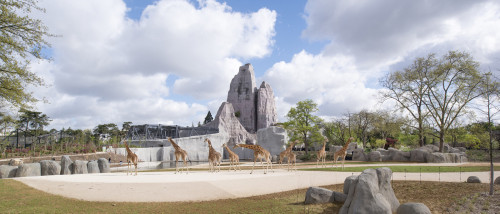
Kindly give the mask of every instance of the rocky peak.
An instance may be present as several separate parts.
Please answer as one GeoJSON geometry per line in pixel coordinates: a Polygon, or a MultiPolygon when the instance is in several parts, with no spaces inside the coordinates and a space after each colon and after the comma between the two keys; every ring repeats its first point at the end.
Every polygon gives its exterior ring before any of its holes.
{"type": "Polygon", "coordinates": [[[257,130],[269,127],[273,124],[277,123],[277,115],[274,98],[274,94],[272,89],[270,85],[263,81],[260,87],[257,92],[257,130]]]}

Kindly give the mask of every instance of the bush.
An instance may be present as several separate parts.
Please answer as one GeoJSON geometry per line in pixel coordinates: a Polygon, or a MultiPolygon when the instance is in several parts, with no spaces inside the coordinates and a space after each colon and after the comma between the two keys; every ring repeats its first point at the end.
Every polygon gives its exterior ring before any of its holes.
{"type": "Polygon", "coordinates": [[[303,153],[305,154],[300,154],[296,157],[299,159],[303,161],[317,160],[316,159],[316,154],[313,153],[315,152],[311,152],[307,154],[303,153]]]}

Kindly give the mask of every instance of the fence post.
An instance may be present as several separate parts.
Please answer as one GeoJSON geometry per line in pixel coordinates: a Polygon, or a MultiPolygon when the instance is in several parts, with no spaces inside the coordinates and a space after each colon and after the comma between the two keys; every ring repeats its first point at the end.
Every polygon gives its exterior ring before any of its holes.
{"type": "Polygon", "coordinates": [[[438,168],[439,181],[440,183],[440,165],[438,168]]]}

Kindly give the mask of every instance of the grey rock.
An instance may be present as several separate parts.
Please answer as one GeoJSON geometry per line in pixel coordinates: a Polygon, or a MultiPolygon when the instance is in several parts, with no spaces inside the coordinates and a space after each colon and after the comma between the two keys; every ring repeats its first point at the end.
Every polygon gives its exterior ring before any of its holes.
{"type": "Polygon", "coordinates": [[[230,84],[230,88],[228,92],[227,102],[232,103],[235,112],[240,112],[239,120],[244,128],[250,132],[256,131],[255,121],[256,115],[255,104],[256,95],[255,97],[256,88],[255,77],[252,64],[246,64],[239,67],[239,72],[233,78],[230,84]]]}
{"type": "Polygon", "coordinates": [[[365,169],[350,186],[347,198],[339,213],[343,214],[352,213],[385,213],[390,214],[395,212],[400,205],[391,186],[390,179],[393,172],[388,168],[380,168],[376,169],[365,169]]]}
{"type": "Polygon", "coordinates": [[[348,177],[347,177],[344,182],[343,191],[344,194],[348,194],[350,186],[352,185],[357,178],[359,176],[355,175],[353,175],[348,177]]]}
{"type": "Polygon", "coordinates": [[[73,162],[69,157],[68,155],[63,155],[61,159],[61,170],[60,174],[63,175],[67,175],[72,174],[72,166],[73,162]]]}
{"type": "Polygon", "coordinates": [[[257,130],[264,128],[270,127],[278,122],[273,90],[272,90],[271,86],[264,81],[261,85],[257,92],[257,130]]]}
{"type": "Polygon", "coordinates": [[[102,173],[109,173],[111,172],[110,168],[110,164],[108,160],[104,158],[99,158],[97,162],[98,162],[99,171],[102,173]]]}
{"type": "Polygon", "coordinates": [[[21,164],[18,168],[16,172],[16,177],[22,177],[37,176],[41,176],[41,168],[40,163],[30,163],[26,164],[21,164]]]}
{"type": "Polygon", "coordinates": [[[18,166],[2,165],[0,165],[0,179],[3,178],[11,178],[15,177],[18,166]]]}
{"type": "Polygon", "coordinates": [[[72,174],[88,174],[87,163],[88,161],[77,160],[72,164],[73,166],[72,174]]]}
{"type": "Polygon", "coordinates": [[[406,204],[401,204],[398,208],[396,213],[399,214],[431,214],[431,212],[430,210],[425,204],[421,203],[404,203],[406,204]]]}
{"type": "Polygon", "coordinates": [[[466,152],[467,151],[466,148],[462,147],[456,147],[456,149],[460,150],[462,152],[466,152]]]}
{"type": "Polygon", "coordinates": [[[424,149],[418,148],[420,149],[415,149],[410,151],[410,161],[413,162],[426,162],[427,160],[426,158],[429,153],[430,152],[424,149]]]}
{"type": "Polygon", "coordinates": [[[500,185],[500,176],[498,177],[494,180],[494,184],[499,185],[500,185]]]}
{"type": "Polygon", "coordinates": [[[467,183],[481,183],[481,180],[476,176],[469,176],[467,179],[467,183]]]}
{"type": "Polygon", "coordinates": [[[373,151],[369,153],[369,161],[377,162],[381,162],[382,160],[382,156],[380,152],[378,151],[373,151]]]}
{"type": "Polygon", "coordinates": [[[286,144],[288,141],[288,136],[287,131],[283,128],[274,126],[266,128],[260,129],[257,132],[257,143],[265,149],[269,151],[271,155],[276,156],[274,155],[279,155],[280,153],[286,149],[286,144]]]}
{"type": "Polygon", "coordinates": [[[92,160],[87,163],[87,171],[89,174],[94,173],[100,173],[100,168],[99,170],[98,162],[96,160],[92,160]]]}
{"type": "Polygon", "coordinates": [[[410,161],[411,154],[409,153],[411,152],[405,152],[401,151],[391,148],[389,150],[391,154],[391,160],[394,161],[402,161],[402,162],[406,161],[410,161]]]}
{"type": "Polygon", "coordinates": [[[447,152],[452,153],[460,153],[463,152],[459,149],[455,148],[449,148],[451,149],[447,152]]]}
{"type": "Polygon", "coordinates": [[[60,175],[61,171],[61,167],[59,163],[55,161],[51,160],[44,160],[40,161],[41,170],[41,174],[42,176],[51,175],[60,175]]]}
{"type": "Polygon", "coordinates": [[[352,151],[354,152],[353,155],[353,160],[356,161],[368,161],[368,157],[366,157],[367,155],[365,154],[363,149],[359,148],[352,151]]]}
{"type": "Polygon", "coordinates": [[[344,202],[347,196],[346,194],[341,193],[318,187],[309,187],[306,193],[305,202],[303,203],[308,204],[328,203],[337,202],[344,202]]]}
{"type": "Polygon", "coordinates": [[[342,146],[331,146],[330,149],[331,153],[334,153],[340,150],[341,148],[342,150],[342,146]]]}

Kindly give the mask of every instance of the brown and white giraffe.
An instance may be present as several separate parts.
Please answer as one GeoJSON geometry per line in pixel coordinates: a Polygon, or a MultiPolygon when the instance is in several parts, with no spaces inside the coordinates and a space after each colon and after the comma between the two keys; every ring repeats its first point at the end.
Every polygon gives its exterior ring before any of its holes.
{"type": "MultiPolygon", "coordinates": [[[[181,148],[173,141],[171,137],[168,138],[168,139],[174,148],[175,150],[174,154],[176,159],[175,165],[176,169],[175,174],[179,171],[177,166],[179,158],[180,159],[182,159],[184,163],[184,168],[186,169],[186,173],[190,172],[189,171],[188,166],[187,168],[188,155],[186,151],[181,148]]],[[[182,169],[181,167],[180,173],[182,173],[182,169]]]]}
{"type": "Polygon", "coordinates": [[[220,153],[215,150],[212,146],[211,141],[207,138],[206,137],[205,142],[208,143],[209,151],[208,159],[209,163],[209,171],[212,172],[216,172],[216,167],[218,164],[218,171],[220,171],[220,165],[222,157],[220,153]]]}
{"type": "Polygon", "coordinates": [[[130,150],[126,141],[124,141],[124,143],[127,153],[127,167],[128,165],[127,172],[127,176],[129,172],[129,170],[131,175],[133,174],[131,166],[132,163],[135,167],[135,175],[137,175],[137,168],[138,160],[138,156],[130,150]]]}
{"type": "Polygon", "coordinates": [[[250,174],[252,174],[255,166],[256,160],[259,159],[261,160],[261,164],[263,165],[263,159],[267,160],[266,161],[266,168],[264,172],[264,174],[266,174],[268,170],[268,167],[271,166],[271,170],[275,171],[272,168],[271,156],[269,152],[259,145],[252,145],[242,144],[238,144],[233,147],[234,148],[241,147],[249,149],[252,149],[254,152],[254,163],[250,174]]]}
{"type": "Polygon", "coordinates": [[[317,152],[317,168],[320,160],[322,161],[322,167],[326,167],[325,163],[326,159],[326,153],[325,149],[326,145],[326,142],[328,142],[328,139],[325,137],[324,139],[322,148],[317,152]]]}
{"type": "Polygon", "coordinates": [[[339,157],[342,158],[342,169],[344,169],[344,166],[345,158],[347,154],[347,149],[351,141],[355,139],[352,137],[350,137],[343,147],[338,151],[337,150],[334,154],[334,159],[335,167],[337,167],[337,161],[339,157]]]}
{"type": "Polygon", "coordinates": [[[282,151],[279,156],[278,164],[281,165],[285,157],[289,158],[288,157],[288,153],[292,152],[292,150],[295,144],[298,143],[298,140],[294,140],[296,141],[290,143],[289,147],[286,148],[286,150],[282,151]]]}
{"type": "Polygon", "coordinates": [[[296,157],[295,152],[294,154],[291,150],[288,154],[287,160],[288,170],[288,171],[295,170],[296,170],[296,157]],[[291,168],[293,169],[290,169],[291,168]]]}
{"type": "Polygon", "coordinates": [[[239,164],[239,156],[237,154],[230,150],[226,143],[224,143],[223,146],[227,150],[229,155],[230,165],[229,170],[231,170],[231,166],[233,166],[235,171],[236,171],[236,167],[237,165],[239,169],[241,172],[241,168],[239,164]]]}

